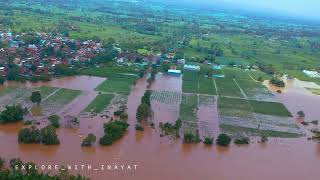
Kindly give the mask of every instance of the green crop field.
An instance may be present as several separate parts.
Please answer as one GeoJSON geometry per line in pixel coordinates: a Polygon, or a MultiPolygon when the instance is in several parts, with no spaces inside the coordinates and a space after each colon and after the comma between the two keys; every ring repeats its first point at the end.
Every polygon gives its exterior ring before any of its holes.
{"type": "Polygon", "coordinates": [[[200,73],[202,72],[192,71],[183,71],[183,83],[182,88],[183,92],[188,93],[201,94],[216,95],[216,91],[214,82],[212,78],[207,78],[203,76],[205,75],[200,73]]]}
{"type": "Polygon", "coordinates": [[[52,103],[61,105],[65,105],[72,101],[73,100],[82,93],[78,90],[74,90],[66,89],[63,88],[61,89],[51,96],[44,102],[48,103],[52,103]]]}
{"type": "Polygon", "coordinates": [[[31,90],[36,91],[40,91],[42,98],[45,98],[46,97],[58,89],[59,88],[46,86],[42,86],[40,87],[34,88],[31,90]]]}
{"type": "Polygon", "coordinates": [[[180,117],[179,117],[186,126],[189,127],[197,128],[198,124],[197,125],[198,120],[197,119],[198,101],[198,96],[196,95],[182,95],[182,100],[180,106],[180,117]]]}
{"type": "Polygon", "coordinates": [[[249,102],[253,109],[253,112],[261,114],[271,115],[275,116],[288,117],[292,117],[292,115],[289,111],[282,103],[270,102],[258,101],[250,100],[249,102]]]}
{"type": "Polygon", "coordinates": [[[84,112],[92,112],[99,113],[103,111],[110,103],[114,96],[115,95],[109,94],[99,94],[84,110],[84,112]]]}
{"type": "Polygon", "coordinates": [[[226,116],[238,117],[249,118],[253,118],[252,111],[252,109],[248,101],[244,99],[233,98],[219,97],[218,102],[218,106],[219,114],[226,116]]]}
{"type": "Polygon", "coordinates": [[[216,86],[217,84],[218,94],[221,96],[241,97],[243,97],[243,96],[240,90],[237,86],[233,79],[219,78],[215,78],[216,86]]]}

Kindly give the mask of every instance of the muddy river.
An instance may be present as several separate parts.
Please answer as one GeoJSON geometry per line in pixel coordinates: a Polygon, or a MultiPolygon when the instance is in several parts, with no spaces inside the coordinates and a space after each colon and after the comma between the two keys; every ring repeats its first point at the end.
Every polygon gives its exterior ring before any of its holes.
{"type": "MultiPolygon", "coordinates": [[[[17,132],[24,126],[20,123],[7,125],[0,125],[0,156],[8,159],[18,157],[26,161],[32,161],[39,164],[50,164],[73,165],[90,164],[94,167],[111,164],[138,165],[136,170],[82,170],[74,171],[88,176],[94,180],[114,179],[123,180],[140,180],[144,179],[161,180],[165,179],[172,180],[210,180],[214,179],[223,180],[281,180],[285,179],[296,180],[306,179],[311,180],[320,179],[320,144],[311,141],[307,141],[305,137],[297,139],[271,139],[265,144],[259,144],[256,139],[251,145],[238,147],[234,144],[228,148],[223,148],[215,146],[207,147],[201,143],[197,145],[183,145],[180,140],[170,140],[160,137],[156,130],[146,128],[144,132],[136,132],[134,128],[136,110],[147,86],[147,82],[143,79],[138,81],[128,98],[128,111],[130,127],[126,136],[109,147],[100,147],[97,142],[92,148],[81,148],[81,136],[92,132],[99,138],[103,133],[102,124],[107,121],[102,118],[80,118],[80,129],[74,130],[59,128],[58,133],[61,144],[57,146],[29,145],[17,143],[17,132]]],[[[64,113],[78,114],[96,95],[93,89],[105,79],[101,78],[81,76],[59,79],[47,83],[27,84],[31,87],[43,85],[83,90],[85,93],[76,99],[64,108],[64,113]]],[[[276,96],[288,106],[291,111],[304,110],[309,118],[318,118],[320,114],[317,110],[320,104],[320,97],[288,90],[287,92],[276,96]]],[[[162,87],[165,91],[176,83],[179,84],[181,80],[164,77],[162,81],[150,88],[162,87]]],[[[212,124],[216,125],[216,115],[210,114],[213,119],[212,124]]],[[[181,90],[181,86],[174,88],[176,92],[181,90]]]]}

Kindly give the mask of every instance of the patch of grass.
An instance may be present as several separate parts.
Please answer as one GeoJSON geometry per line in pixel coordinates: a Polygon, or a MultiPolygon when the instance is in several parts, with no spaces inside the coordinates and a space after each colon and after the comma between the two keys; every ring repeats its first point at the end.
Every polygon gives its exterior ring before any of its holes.
{"type": "Polygon", "coordinates": [[[2,89],[1,87],[0,93],[0,97],[5,95],[9,93],[14,91],[16,88],[10,87],[3,87],[2,89]]]}
{"type": "Polygon", "coordinates": [[[216,95],[216,91],[213,79],[204,77],[204,74],[199,72],[188,71],[184,71],[183,74],[183,83],[182,88],[183,92],[188,93],[203,94],[216,95]]]}
{"type": "Polygon", "coordinates": [[[86,112],[92,112],[99,113],[103,111],[110,103],[114,96],[115,95],[109,94],[100,94],[83,110],[86,112]]]}
{"type": "Polygon", "coordinates": [[[125,94],[129,94],[131,90],[131,87],[133,83],[130,79],[126,79],[128,80],[126,82],[123,78],[123,81],[118,80],[114,79],[108,79],[95,88],[96,91],[107,92],[114,93],[125,94]]]}
{"type": "Polygon", "coordinates": [[[198,96],[196,95],[184,95],[183,94],[182,99],[180,106],[180,118],[183,123],[187,123],[189,127],[197,127],[197,119],[198,101],[198,96]]]}
{"type": "Polygon", "coordinates": [[[258,101],[250,100],[249,102],[251,105],[253,109],[253,112],[262,114],[278,116],[283,117],[292,117],[292,115],[289,111],[282,103],[270,102],[258,101]]]}
{"type": "Polygon", "coordinates": [[[244,135],[257,136],[272,137],[291,138],[295,138],[303,136],[300,134],[285,132],[276,131],[266,130],[262,130],[258,131],[258,129],[242,127],[229,125],[224,124],[220,124],[220,126],[219,126],[222,132],[228,133],[231,134],[239,134],[239,133],[244,135]]]}
{"type": "Polygon", "coordinates": [[[42,99],[43,98],[44,98],[51,94],[52,93],[59,88],[46,86],[42,86],[40,87],[34,88],[31,90],[36,91],[40,91],[42,99]]]}
{"type": "Polygon", "coordinates": [[[225,116],[240,117],[248,118],[252,118],[252,109],[248,101],[244,99],[234,98],[219,97],[218,102],[218,109],[220,114],[225,116]]]}
{"type": "Polygon", "coordinates": [[[256,82],[252,80],[247,80],[239,79],[241,80],[237,80],[237,82],[246,95],[247,96],[250,98],[255,98],[257,95],[262,94],[266,94],[270,93],[268,89],[264,86],[263,86],[261,82],[256,82]]]}
{"type": "Polygon", "coordinates": [[[251,79],[247,72],[246,73],[243,69],[237,68],[224,68],[223,71],[226,77],[226,78],[235,79],[240,79],[251,80],[251,79]]]}
{"type": "Polygon", "coordinates": [[[82,93],[78,90],[62,89],[61,89],[53,95],[49,97],[46,101],[47,102],[56,104],[65,105],[72,101],[73,100],[82,93]]]}
{"type": "Polygon", "coordinates": [[[240,97],[244,97],[243,96],[241,92],[235,83],[233,79],[221,78],[216,78],[215,80],[218,90],[218,94],[222,96],[240,97]]]}

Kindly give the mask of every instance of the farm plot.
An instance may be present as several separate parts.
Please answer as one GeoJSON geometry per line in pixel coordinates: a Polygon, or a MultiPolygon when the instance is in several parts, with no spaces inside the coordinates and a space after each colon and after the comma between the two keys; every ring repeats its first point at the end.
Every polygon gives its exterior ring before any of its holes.
{"type": "Polygon", "coordinates": [[[202,94],[215,95],[216,95],[216,91],[214,82],[212,78],[207,78],[203,76],[205,75],[201,75],[197,72],[184,71],[183,80],[182,91],[186,93],[202,94]]]}
{"type": "Polygon", "coordinates": [[[32,88],[32,91],[40,91],[42,99],[44,99],[48,97],[48,96],[52,94],[60,88],[45,86],[40,86],[42,87],[32,88]]]}
{"type": "Polygon", "coordinates": [[[114,96],[115,95],[109,94],[99,94],[84,110],[84,112],[88,112],[101,113],[110,103],[114,96]]]}
{"type": "Polygon", "coordinates": [[[11,88],[7,88],[2,91],[0,99],[0,109],[3,110],[6,106],[16,104],[20,104],[24,107],[26,107],[28,108],[32,106],[32,102],[29,100],[32,90],[27,88],[13,88],[9,87],[11,88]]]}
{"type": "Polygon", "coordinates": [[[131,89],[131,88],[134,83],[138,78],[134,76],[122,76],[120,77],[113,77],[109,78],[102,83],[98,86],[97,86],[95,90],[97,91],[106,92],[123,94],[127,95],[130,93],[131,89]]]}
{"type": "Polygon", "coordinates": [[[182,126],[185,133],[186,130],[191,131],[198,129],[198,120],[197,116],[198,106],[198,101],[199,96],[197,95],[189,95],[183,94],[180,106],[180,116],[179,116],[182,122],[183,126],[182,126]]]}
{"type": "Polygon", "coordinates": [[[292,115],[289,111],[282,103],[272,102],[258,101],[250,100],[249,102],[251,105],[253,109],[253,112],[261,114],[276,116],[283,117],[292,117],[292,115]]]}
{"type": "Polygon", "coordinates": [[[174,123],[179,117],[179,110],[182,97],[181,93],[165,91],[152,91],[151,98],[151,105],[153,113],[153,119],[154,123],[164,122],[174,123]]]}
{"type": "Polygon", "coordinates": [[[283,104],[279,103],[258,101],[248,100],[243,99],[231,98],[219,97],[218,103],[220,130],[231,133],[235,135],[239,134],[256,135],[260,135],[262,134],[270,136],[279,137],[288,137],[299,136],[301,132],[291,117],[291,114],[286,108],[283,104]]]}
{"type": "Polygon", "coordinates": [[[233,79],[221,78],[216,78],[215,81],[218,91],[218,95],[222,96],[237,97],[243,97],[243,96],[240,90],[236,84],[233,79]]]}
{"type": "Polygon", "coordinates": [[[75,90],[65,89],[61,88],[48,98],[46,100],[41,103],[42,109],[44,115],[50,115],[58,112],[63,109],[63,107],[72,101],[79,95],[81,94],[81,91],[75,90]]]}
{"type": "Polygon", "coordinates": [[[239,79],[241,80],[236,80],[239,85],[244,92],[246,96],[250,99],[257,100],[265,100],[274,101],[274,95],[264,86],[259,82],[256,82],[252,80],[245,80],[239,79]]]}
{"type": "Polygon", "coordinates": [[[223,71],[225,75],[225,78],[230,79],[238,79],[249,80],[251,79],[249,75],[242,69],[238,68],[224,68],[223,71]]]}
{"type": "Polygon", "coordinates": [[[203,136],[212,136],[217,133],[219,132],[219,122],[218,118],[217,105],[215,99],[215,97],[213,96],[200,95],[199,97],[199,101],[197,115],[199,122],[199,127],[200,135],[203,136]]]}

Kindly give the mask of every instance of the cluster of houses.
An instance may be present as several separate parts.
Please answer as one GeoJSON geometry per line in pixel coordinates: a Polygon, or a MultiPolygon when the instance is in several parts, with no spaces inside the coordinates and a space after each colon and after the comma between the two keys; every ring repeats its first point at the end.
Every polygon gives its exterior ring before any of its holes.
{"type": "Polygon", "coordinates": [[[0,72],[2,76],[7,74],[9,62],[16,64],[19,68],[20,75],[28,76],[34,74],[48,72],[50,68],[60,64],[71,65],[78,62],[82,63],[90,60],[96,56],[99,53],[104,51],[101,43],[90,40],[86,41],[74,40],[67,37],[62,37],[47,33],[27,33],[15,34],[11,32],[0,32],[0,72]]]}

